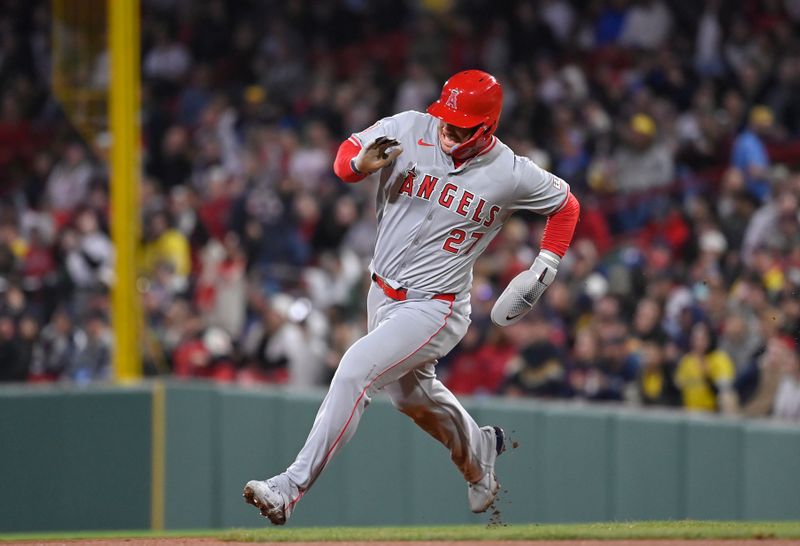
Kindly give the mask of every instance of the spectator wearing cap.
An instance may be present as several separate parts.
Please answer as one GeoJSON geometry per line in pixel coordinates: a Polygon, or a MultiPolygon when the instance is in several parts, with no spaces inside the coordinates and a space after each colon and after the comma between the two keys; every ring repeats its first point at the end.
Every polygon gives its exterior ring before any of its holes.
{"type": "MultiPolygon", "coordinates": [[[[344,38],[336,29],[348,10],[274,10],[266,3],[215,2],[208,13],[186,19],[175,2],[144,3],[143,70],[143,157],[148,177],[142,180],[141,203],[146,234],[143,288],[149,340],[146,373],[174,373],[227,381],[236,359],[236,381],[324,383],[363,325],[363,311],[352,306],[370,280],[364,273],[375,242],[375,185],[342,186],[330,183],[330,145],[400,105],[420,104],[442,72],[477,64],[490,65],[507,90],[500,136],[515,152],[563,174],[587,204],[561,278],[549,290],[541,308],[550,326],[547,342],[566,358],[568,390],[585,399],[622,399],[661,404],[671,365],[690,352],[691,326],[700,319],[710,321],[740,373],[737,390],[745,404],[758,384],[758,362],[768,340],[783,333],[800,336],[800,302],[792,292],[800,285],[800,175],[769,168],[770,191],[764,203],[749,190],[747,169],[734,166],[731,144],[753,104],[762,101],[774,109],[775,136],[800,137],[797,102],[800,62],[790,20],[793,3],[728,3],[712,0],[687,7],[665,0],[587,2],[550,0],[461,11],[440,6],[434,14],[357,9],[361,26],[344,38]],[[167,209],[186,243],[150,228],[151,215],[167,209]],[[378,42],[360,30],[393,27],[367,64],[358,53],[378,42]],[[205,265],[201,258],[232,242],[231,232],[238,234],[241,248],[205,265]],[[481,44],[466,39],[469,28],[491,27],[481,44]],[[262,41],[253,24],[267,16],[271,25],[262,41]],[[275,305],[270,317],[262,314],[255,295],[275,305]],[[668,41],[680,45],[678,53],[663,50],[668,41]]],[[[1,99],[0,139],[10,145],[0,155],[8,175],[0,186],[0,296],[16,324],[15,341],[26,340],[24,317],[63,308],[35,337],[30,379],[60,378],[85,339],[85,308],[109,309],[99,264],[107,244],[107,205],[96,159],[76,143],[65,117],[53,114],[46,67],[47,1],[6,3],[5,18],[24,20],[30,3],[38,7],[35,29],[7,29],[18,45],[34,39],[34,72],[14,40],[0,44],[4,80],[12,83],[1,99]],[[78,230],[83,206],[97,214],[92,230],[78,230]]],[[[496,374],[532,340],[524,336],[501,347],[487,316],[499,287],[529,262],[526,241],[538,238],[536,218],[516,216],[476,265],[473,304],[476,346],[464,345],[464,363],[476,366],[467,383],[496,380],[483,374],[486,363],[496,374]]],[[[762,110],[754,109],[742,136],[766,145],[762,110]]],[[[92,82],[108,79],[108,54],[98,55],[92,82]]],[[[527,381],[538,374],[535,351],[525,364],[527,381]]]]}
{"type": "Polygon", "coordinates": [[[631,194],[638,194],[629,198],[627,205],[619,216],[619,228],[626,231],[643,226],[657,208],[658,200],[653,194],[645,196],[645,192],[651,192],[665,187],[673,180],[675,172],[675,160],[672,152],[666,144],[658,140],[656,122],[650,115],[639,113],[632,117],[622,133],[623,143],[613,156],[612,166],[607,174],[611,187],[624,196],[631,194]]]}
{"type": "Polygon", "coordinates": [[[613,319],[609,322],[601,325],[598,329],[600,343],[599,358],[596,365],[600,373],[600,383],[599,388],[593,398],[597,400],[608,401],[629,401],[635,399],[636,381],[639,374],[639,364],[635,354],[630,349],[630,339],[625,323],[618,319],[613,319]]]}
{"type": "Polygon", "coordinates": [[[675,170],[674,159],[668,147],[657,139],[657,128],[655,120],[649,115],[642,113],[638,113],[631,118],[629,124],[623,133],[624,145],[615,153],[616,185],[617,189],[621,192],[647,191],[665,186],[673,179],[675,170]]]}
{"type": "Polygon", "coordinates": [[[525,321],[507,329],[507,333],[520,348],[519,355],[513,358],[507,365],[507,376],[500,388],[500,392],[513,396],[561,397],[565,393],[566,375],[562,356],[557,346],[550,341],[552,333],[550,324],[541,314],[535,314],[525,321]]]}
{"type": "Polygon", "coordinates": [[[744,173],[747,191],[763,202],[770,192],[768,173],[770,162],[766,147],[763,138],[772,128],[774,119],[772,111],[764,105],[754,106],[749,114],[747,127],[736,138],[733,144],[731,158],[732,166],[738,168],[744,173]]]}
{"type": "Polygon", "coordinates": [[[679,361],[675,375],[675,382],[682,394],[684,408],[694,411],[718,411],[731,414],[736,408],[736,397],[732,388],[735,370],[730,357],[723,351],[717,347],[717,336],[707,323],[700,321],[692,327],[689,345],[689,352],[679,361]]]}

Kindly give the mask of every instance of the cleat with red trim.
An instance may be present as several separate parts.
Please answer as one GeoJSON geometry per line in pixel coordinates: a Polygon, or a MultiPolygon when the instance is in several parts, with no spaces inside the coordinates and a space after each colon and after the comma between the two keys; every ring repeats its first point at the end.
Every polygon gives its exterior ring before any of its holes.
{"type": "MultiPolygon", "coordinates": [[[[295,495],[284,491],[279,485],[280,475],[263,481],[255,480],[248,481],[244,488],[243,495],[245,502],[258,508],[262,516],[269,519],[275,525],[284,525],[292,513],[295,502],[291,500],[300,496],[294,486],[287,489],[294,489],[295,495]]],[[[289,482],[285,477],[284,481],[289,482]]]]}

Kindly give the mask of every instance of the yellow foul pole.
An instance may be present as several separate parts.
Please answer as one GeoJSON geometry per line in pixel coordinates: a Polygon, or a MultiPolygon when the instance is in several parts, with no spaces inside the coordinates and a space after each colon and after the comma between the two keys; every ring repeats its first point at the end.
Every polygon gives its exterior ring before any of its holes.
{"type": "Polygon", "coordinates": [[[109,114],[112,140],[110,158],[111,215],[110,220],[115,252],[115,279],[112,295],[112,321],[115,338],[115,346],[113,362],[114,376],[117,381],[130,381],[142,377],[142,366],[139,342],[141,325],[140,302],[136,284],[137,256],[139,238],[140,130],[139,122],[140,72],[139,0],[107,0],[109,23],[108,28],[111,68],[109,114]]]}

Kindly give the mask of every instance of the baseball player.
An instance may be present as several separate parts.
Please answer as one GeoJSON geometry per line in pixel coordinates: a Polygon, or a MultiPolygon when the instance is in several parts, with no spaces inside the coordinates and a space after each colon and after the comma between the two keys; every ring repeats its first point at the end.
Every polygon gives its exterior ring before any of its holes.
{"type": "Polygon", "coordinates": [[[243,497],[274,524],[283,525],[334,455],[353,437],[365,407],[378,389],[388,393],[394,405],[450,450],[451,458],[468,483],[468,502],[472,512],[483,512],[492,504],[500,487],[494,472],[495,459],[506,447],[501,427],[479,426],[435,375],[434,364],[463,338],[470,322],[470,292],[473,264],[515,210],[529,210],[548,216],[539,254],[530,268],[514,278],[495,303],[490,317],[500,327],[517,322],[530,310],[553,279],[572,237],[580,209],[567,184],[524,157],[517,156],[494,136],[502,106],[502,87],[491,74],[476,70],[458,72],[445,83],[440,97],[424,113],[408,111],[386,118],[341,143],[333,169],[344,182],[353,183],[368,180],[378,184],[377,209],[377,242],[370,268],[373,280],[367,297],[368,333],[345,352],[303,448],[286,471],[265,481],[251,480],[245,485],[243,497]]]}

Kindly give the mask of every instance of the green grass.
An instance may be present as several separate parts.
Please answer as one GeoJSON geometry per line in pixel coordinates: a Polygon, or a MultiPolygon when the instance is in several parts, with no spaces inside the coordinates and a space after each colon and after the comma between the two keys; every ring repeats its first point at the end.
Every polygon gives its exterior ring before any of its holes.
{"type": "Polygon", "coordinates": [[[800,539],[800,521],[784,522],[723,522],[701,521],[670,521],[666,522],[634,522],[579,524],[510,524],[506,526],[464,525],[457,526],[405,527],[266,528],[260,529],[217,531],[204,530],[152,532],[148,531],[105,531],[25,534],[0,534],[0,542],[10,540],[51,540],[105,538],[198,537],[213,537],[232,541],[265,542],[317,541],[324,542],[446,540],[604,540],[627,539],[736,539],[761,538],[800,539]]]}
{"type": "Polygon", "coordinates": [[[221,539],[254,542],[325,541],[367,541],[460,540],[566,540],[599,539],[603,540],[644,538],[657,539],[684,539],[707,538],[725,539],[742,538],[800,538],[800,522],[717,522],[675,521],[671,522],[651,522],[572,524],[526,524],[489,527],[482,525],[470,525],[439,527],[321,528],[270,528],[259,530],[239,530],[222,533],[221,539]]]}

